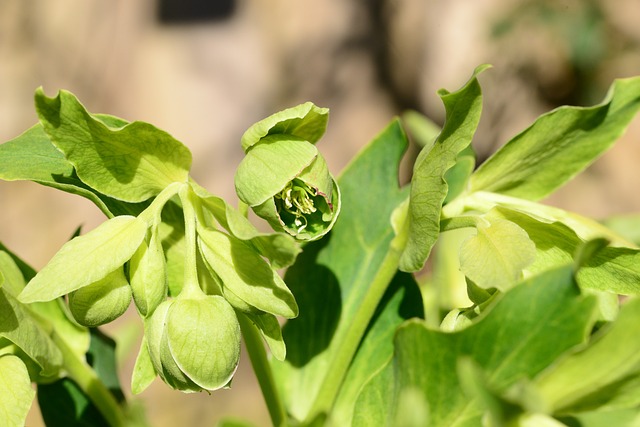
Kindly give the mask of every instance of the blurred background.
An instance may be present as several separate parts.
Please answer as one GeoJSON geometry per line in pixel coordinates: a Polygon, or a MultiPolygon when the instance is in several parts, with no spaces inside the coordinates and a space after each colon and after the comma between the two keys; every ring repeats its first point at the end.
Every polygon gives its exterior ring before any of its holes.
{"type": "MultiPolygon", "coordinates": [[[[613,79],[640,74],[640,4],[635,0],[333,0],[316,1],[198,0],[82,0],[0,0],[0,142],[14,138],[36,122],[33,104],[33,91],[41,85],[51,97],[61,88],[74,92],[90,111],[150,122],[184,142],[194,154],[192,177],[207,189],[235,204],[233,173],[242,156],[239,139],[249,125],[279,110],[308,100],[332,110],[327,134],[319,144],[333,173],[337,175],[349,160],[395,116],[410,108],[420,111],[441,125],[444,112],[435,90],[443,87],[454,91],[468,79],[476,65],[489,62],[495,67],[480,77],[485,99],[482,122],[473,144],[481,161],[542,113],[562,104],[591,105],[601,101],[613,79]]],[[[36,268],[41,268],[81,223],[86,232],[104,220],[97,208],[83,199],[27,182],[0,182],[0,240],[36,268]]],[[[640,171],[636,165],[640,158],[640,121],[638,117],[614,149],[546,202],[598,218],[640,211],[640,197],[636,197],[640,171]]],[[[145,407],[152,426],[213,426],[221,416],[239,415],[265,427],[270,422],[246,356],[231,390],[208,394],[186,395],[172,391],[158,381],[137,399],[145,407]]],[[[127,331],[133,337],[141,327],[135,315],[109,326],[113,333],[127,331]]],[[[125,359],[121,382],[127,393],[133,360],[125,359]]],[[[42,426],[36,410],[27,425],[42,426]]]]}

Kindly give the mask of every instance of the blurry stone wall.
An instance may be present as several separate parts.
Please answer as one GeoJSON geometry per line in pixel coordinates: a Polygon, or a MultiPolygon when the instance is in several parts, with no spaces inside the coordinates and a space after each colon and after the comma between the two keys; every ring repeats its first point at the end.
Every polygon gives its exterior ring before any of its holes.
{"type": "MultiPolygon", "coordinates": [[[[492,63],[495,67],[480,77],[485,97],[483,118],[474,145],[482,160],[537,116],[563,103],[589,105],[600,101],[614,78],[640,74],[640,11],[635,0],[422,0],[226,1],[228,8],[211,17],[197,9],[210,2],[182,1],[160,13],[160,1],[0,0],[0,142],[13,138],[36,122],[32,92],[41,85],[51,97],[61,87],[75,93],[89,110],[153,123],[185,143],[194,153],[192,175],[202,186],[233,202],[233,173],[242,156],[239,139],[248,126],[273,112],[309,100],[332,110],[328,133],[319,145],[335,174],[396,115],[411,107],[442,123],[443,109],[435,91],[443,87],[453,91],[466,81],[477,64],[492,63]],[[189,8],[199,11],[194,20],[189,8]]],[[[81,223],[87,231],[104,220],[96,208],[85,200],[28,182],[0,183],[0,240],[37,268],[41,268],[81,223]]],[[[640,159],[640,120],[636,120],[620,143],[584,174],[552,197],[550,203],[596,217],[640,211],[636,190],[640,172],[635,163],[640,159]]],[[[232,390],[212,394],[185,395],[171,391],[159,381],[140,397],[154,426],[211,425],[223,414],[237,414],[253,420],[259,425],[269,425],[266,411],[245,356],[232,390]]],[[[140,327],[134,316],[117,322],[111,329],[140,327]]],[[[132,360],[124,360],[123,385],[127,390],[132,360]]],[[[35,415],[28,425],[41,423],[35,415]]]]}

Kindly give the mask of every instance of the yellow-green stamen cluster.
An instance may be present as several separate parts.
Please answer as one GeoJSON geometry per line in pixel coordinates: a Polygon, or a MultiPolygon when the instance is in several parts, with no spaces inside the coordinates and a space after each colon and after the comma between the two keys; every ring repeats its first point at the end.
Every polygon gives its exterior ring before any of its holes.
{"type": "Polygon", "coordinates": [[[279,212],[283,209],[288,213],[295,216],[294,223],[299,232],[305,229],[308,223],[304,215],[312,214],[317,210],[311,197],[317,196],[317,192],[301,180],[295,179],[286,185],[280,193],[275,196],[276,200],[280,200],[279,212]]]}

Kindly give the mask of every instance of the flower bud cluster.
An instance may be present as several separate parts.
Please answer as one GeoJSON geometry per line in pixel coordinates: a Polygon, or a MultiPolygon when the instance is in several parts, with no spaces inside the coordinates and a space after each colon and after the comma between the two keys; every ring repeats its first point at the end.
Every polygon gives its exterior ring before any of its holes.
{"type": "MultiPolygon", "coordinates": [[[[112,321],[125,313],[132,300],[144,324],[144,336],[132,381],[133,392],[140,393],[157,375],[172,388],[188,392],[215,390],[228,385],[238,366],[241,335],[238,316],[246,316],[262,334],[274,357],[282,360],[286,353],[276,317],[292,318],[298,316],[298,308],[294,297],[276,270],[291,265],[301,250],[296,240],[315,240],[326,234],[336,221],[340,203],[339,190],[314,144],[325,131],[327,111],[309,103],[268,118],[248,130],[243,140],[247,153],[235,179],[240,198],[272,225],[277,233],[261,233],[238,211],[197,185],[186,173],[190,157],[183,146],[160,131],[133,123],[126,127],[131,134],[152,131],[164,142],[163,152],[158,154],[135,138],[140,157],[152,173],[143,169],[134,177],[144,191],[121,186],[121,180],[114,180],[112,174],[95,173],[81,157],[72,159],[97,194],[122,200],[137,215],[123,214],[114,216],[93,230],[66,243],[52,259],[22,290],[18,298],[23,303],[53,300],[66,295],[70,313],[82,326],[95,327],[112,321]],[[147,194],[154,194],[152,199],[144,200],[147,194]],[[173,159],[167,152],[179,153],[173,159]]],[[[106,127],[106,119],[94,117],[90,131],[118,139],[124,132],[106,127]]],[[[74,98],[62,93],[62,108],[82,109],[74,98]]],[[[113,155],[107,158],[105,166],[114,170],[108,159],[127,154],[117,151],[127,144],[110,145],[113,155]]],[[[61,150],[71,159],[74,152],[60,139],[61,150]]],[[[59,128],[44,126],[55,140],[59,128]]],[[[67,132],[76,132],[71,125],[67,132]]]]}

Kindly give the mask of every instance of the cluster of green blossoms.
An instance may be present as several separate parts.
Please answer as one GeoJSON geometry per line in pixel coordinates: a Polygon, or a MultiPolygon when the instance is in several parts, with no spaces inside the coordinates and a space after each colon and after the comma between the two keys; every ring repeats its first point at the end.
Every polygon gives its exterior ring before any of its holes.
{"type": "Polygon", "coordinates": [[[296,240],[315,240],[328,232],[337,218],[340,202],[338,189],[314,144],[325,131],[328,112],[309,103],[281,112],[250,127],[242,141],[247,155],[235,176],[239,197],[277,230],[273,233],[260,233],[242,213],[202,188],[189,177],[191,155],[187,148],[168,134],[142,121],[129,123],[115,117],[89,114],[73,95],[64,91],[50,99],[39,90],[35,96],[41,131],[69,168],[64,184],[74,186],[72,191],[59,180],[54,186],[89,197],[111,218],[96,228],[67,242],[17,296],[25,304],[56,300],[68,294],[68,309],[79,324],[92,328],[113,321],[126,311],[132,300],[144,324],[144,335],[131,383],[134,394],[142,391],[158,376],[172,388],[188,392],[219,389],[228,385],[239,363],[241,333],[239,318],[243,316],[260,330],[274,357],[284,360],[285,350],[277,317],[294,318],[299,312],[294,297],[275,270],[291,265],[301,250],[296,240]]]}
{"type": "Polygon", "coordinates": [[[319,239],[331,229],[338,216],[340,208],[340,195],[338,186],[329,172],[325,161],[314,145],[324,134],[328,117],[328,109],[318,108],[310,102],[282,111],[257,123],[247,130],[242,138],[242,145],[246,155],[238,167],[235,179],[235,186],[239,198],[254,210],[257,215],[267,220],[274,230],[284,231],[300,240],[310,241],[319,239]]]}

